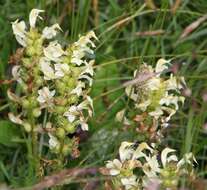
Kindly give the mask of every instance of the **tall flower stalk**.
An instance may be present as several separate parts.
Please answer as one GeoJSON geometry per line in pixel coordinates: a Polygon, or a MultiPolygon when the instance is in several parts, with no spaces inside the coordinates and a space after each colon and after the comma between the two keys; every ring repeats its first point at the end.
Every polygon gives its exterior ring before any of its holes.
{"type": "Polygon", "coordinates": [[[167,147],[161,150],[160,145],[163,136],[162,131],[168,127],[171,118],[179,108],[179,102],[184,103],[184,98],[181,94],[181,89],[186,85],[183,77],[176,77],[171,72],[170,77],[165,76],[165,72],[169,72],[170,61],[159,59],[155,67],[145,64],[141,65],[139,69],[134,72],[134,80],[139,82],[128,85],[125,90],[126,94],[131,101],[128,109],[124,109],[118,112],[116,116],[116,120],[123,123],[126,127],[135,127],[138,136],[144,138],[144,142],[138,138],[134,140],[142,143],[135,143],[126,141],[122,142],[119,151],[119,157],[111,161],[107,161],[106,166],[107,174],[112,176],[112,181],[113,185],[116,189],[137,190],[149,189],[154,183],[157,189],[177,189],[180,183],[182,177],[186,177],[190,178],[194,177],[193,163],[196,161],[192,153],[186,153],[180,161],[175,154],[176,150],[167,147]]]}
{"type": "Polygon", "coordinates": [[[98,39],[92,30],[84,36],[82,36],[74,43],[63,46],[55,39],[56,35],[62,31],[58,23],[51,26],[46,26],[41,32],[36,25],[37,20],[43,18],[39,15],[45,11],[37,9],[32,9],[29,16],[29,24],[30,26],[28,30],[24,21],[15,20],[12,24],[13,32],[18,42],[23,48],[17,50],[21,52],[20,60],[12,69],[13,80],[17,82],[18,88],[20,88],[19,93],[14,93],[12,89],[8,89],[8,97],[13,101],[16,112],[10,112],[9,117],[11,121],[21,126],[28,134],[28,138],[32,138],[32,156],[35,161],[36,172],[41,167],[39,164],[42,148],[46,144],[49,148],[50,152],[56,154],[59,167],[62,167],[66,156],[79,157],[79,152],[78,148],[79,140],[74,134],[79,127],[82,130],[88,130],[87,120],[93,115],[93,102],[89,94],[93,81],[94,69],[93,71],[94,57],[94,51],[95,45],[93,41],[98,39]],[[42,134],[41,139],[39,134],[42,134]]]}

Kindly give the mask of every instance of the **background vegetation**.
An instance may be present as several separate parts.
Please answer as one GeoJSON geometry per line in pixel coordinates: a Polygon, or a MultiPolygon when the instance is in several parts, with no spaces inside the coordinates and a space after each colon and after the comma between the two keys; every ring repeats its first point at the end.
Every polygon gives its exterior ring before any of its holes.
{"type": "MultiPolygon", "coordinates": [[[[29,13],[32,8],[46,9],[43,25],[48,25],[58,22],[64,31],[64,38],[60,39],[63,43],[76,41],[79,34],[83,34],[90,30],[94,30],[99,39],[96,50],[96,72],[94,85],[91,94],[94,99],[95,113],[94,119],[90,121],[90,129],[88,133],[77,134],[81,137],[81,154],[78,159],[69,161],[68,168],[79,167],[100,167],[104,165],[106,160],[114,158],[117,154],[118,147],[123,140],[139,139],[138,135],[131,129],[126,130],[114,120],[116,112],[122,108],[127,106],[128,102],[124,95],[123,82],[132,79],[134,69],[144,62],[154,65],[157,59],[161,57],[168,59],[173,59],[173,72],[185,76],[188,87],[183,93],[186,97],[185,107],[173,118],[164,141],[164,145],[170,144],[181,156],[186,152],[193,151],[199,163],[196,170],[199,177],[203,179],[206,177],[207,129],[206,119],[207,115],[207,48],[207,24],[206,20],[207,4],[206,0],[161,0],[157,1],[145,0],[46,0],[0,0],[0,7],[0,129],[0,182],[8,184],[15,188],[35,184],[35,179],[27,175],[27,164],[24,139],[17,128],[8,121],[7,114],[13,106],[7,101],[6,89],[11,85],[4,82],[11,77],[11,71],[12,63],[10,55],[14,54],[18,46],[11,29],[11,22],[19,18],[27,20],[29,13]],[[191,26],[195,21],[197,25],[191,26]]],[[[69,189],[82,189],[88,182],[103,178],[95,172],[92,178],[85,181],[81,179],[73,182],[69,189]]],[[[101,183],[95,184],[97,189],[101,189],[101,183]]]]}

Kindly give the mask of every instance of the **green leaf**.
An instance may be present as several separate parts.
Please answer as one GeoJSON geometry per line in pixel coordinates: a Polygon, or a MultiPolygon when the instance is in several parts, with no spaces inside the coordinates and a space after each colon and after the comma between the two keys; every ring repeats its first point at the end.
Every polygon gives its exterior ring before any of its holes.
{"type": "Polygon", "coordinates": [[[19,138],[20,134],[20,133],[17,126],[16,126],[12,123],[10,121],[4,120],[0,120],[0,144],[2,144],[6,146],[15,146],[17,145],[16,142],[13,141],[18,138],[19,138]]]}

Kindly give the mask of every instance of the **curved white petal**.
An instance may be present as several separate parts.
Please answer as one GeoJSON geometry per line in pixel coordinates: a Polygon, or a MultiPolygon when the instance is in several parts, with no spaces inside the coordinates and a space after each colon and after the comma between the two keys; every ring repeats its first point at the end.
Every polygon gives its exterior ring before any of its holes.
{"type": "Polygon", "coordinates": [[[38,18],[42,19],[43,18],[38,15],[43,12],[44,12],[44,10],[34,9],[32,9],[29,15],[29,22],[31,27],[34,28],[35,28],[35,26],[37,18],[38,18]]]}
{"type": "Polygon", "coordinates": [[[47,80],[51,80],[56,78],[54,70],[51,66],[50,64],[50,60],[46,59],[48,58],[42,57],[40,60],[40,64],[41,70],[44,74],[44,79],[47,80]]]}
{"type": "Polygon", "coordinates": [[[11,122],[12,121],[14,123],[21,125],[23,124],[23,122],[19,117],[14,115],[14,114],[10,112],[8,115],[8,116],[11,122]]]}
{"type": "Polygon", "coordinates": [[[61,47],[61,45],[56,41],[52,41],[54,42],[50,42],[48,46],[49,47],[44,48],[43,52],[44,51],[45,58],[46,57],[50,60],[55,62],[59,62],[60,61],[60,57],[65,54],[65,53],[61,47]]]}
{"type": "Polygon", "coordinates": [[[16,22],[12,22],[12,26],[13,32],[18,43],[24,47],[26,47],[26,33],[27,35],[26,29],[26,25],[24,21],[20,21],[19,23],[19,20],[14,21],[16,22]]]}
{"type": "Polygon", "coordinates": [[[51,39],[56,36],[59,31],[61,31],[61,29],[59,25],[60,24],[55,24],[49,27],[46,27],[44,28],[42,33],[42,37],[47,39],[51,39]]]}
{"type": "Polygon", "coordinates": [[[155,68],[155,72],[159,74],[158,75],[164,71],[164,70],[169,68],[168,67],[166,64],[169,64],[171,62],[168,60],[166,60],[162,58],[158,60],[155,68]]]}
{"type": "Polygon", "coordinates": [[[132,143],[124,141],[123,143],[122,141],[120,148],[119,147],[119,152],[120,160],[123,162],[126,160],[130,159],[134,151],[131,146],[135,144],[133,143],[132,143]]]}
{"type": "Polygon", "coordinates": [[[60,147],[60,143],[56,137],[49,133],[49,148],[52,149],[60,147]]]}
{"type": "Polygon", "coordinates": [[[164,167],[166,166],[167,160],[168,158],[167,157],[169,153],[177,151],[175,150],[170,148],[166,148],[162,151],[161,156],[161,161],[164,167]]]}

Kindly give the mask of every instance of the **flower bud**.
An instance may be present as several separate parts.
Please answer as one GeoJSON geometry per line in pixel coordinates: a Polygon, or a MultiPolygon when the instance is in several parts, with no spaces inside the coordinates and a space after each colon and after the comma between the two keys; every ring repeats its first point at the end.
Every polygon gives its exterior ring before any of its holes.
{"type": "Polygon", "coordinates": [[[29,132],[27,133],[31,132],[32,128],[30,124],[27,122],[26,121],[23,125],[26,132],[29,132]]]}
{"type": "Polygon", "coordinates": [[[67,87],[72,90],[73,89],[76,87],[76,78],[68,78],[67,83],[67,87]]]}
{"type": "Polygon", "coordinates": [[[76,77],[77,77],[81,74],[82,70],[80,67],[73,67],[72,72],[73,72],[73,76],[76,77]]]}
{"type": "Polygon", "coordinates": [[[37,86],[41,86],[43,83],[43,82],[42,78],[38,77],[36,80],[36,82],[37,86]]]}
{"type": "Polygon", "coordinates": [[[172,185],[171,180],[167,180],[169,179],[163,181],[164,188],[165,187],[171,187],[172,185]]]}
{"type": "Polygon", "coordinates": [[[58,114],[63,114],[65,111],[65,107],[63,106],[57,106],[56,105],[55,110],[58,114]]]}
{"type": "Polygon", "coordinates": [[[36,97],[32,96],[31,98],[30,96],[30,103],[31,107],[37,107],[38,105],[38,101],[37,103],[36,97]]]}
{"type": "Polygon", "coordinates": [[[26,50],[26,54],[29,56],[33,56],[34,55],[36,50],[35,49],[33,46],[29,46],[26,50]]]}
{"type": "Polygon", "coordinates": [[[59,139],[64,139],[66,134],[65,135],[65,130],[63,128],[59,127],[60,128],[57,128],[56,132],[55,132],[57,137],[61,138],[59,139]]]}
{"type": "Polygon", "coordinates": [[[27,92],[28,88],[26,84],[25,83],[21,83],[22,90],[25,92],[27,92]]]}
{"type": "Polygon", "coordinates": [[[63,78],[63,82],[67,83],[70,79],[72,77],[69,75],[65,75],[63,78]]]}
{"type": "Polygon", "coordinates": [[[68,123],[68,124],[64,126],[65,131],[70,134],[73,134],[76,130],[76,126],[74,124],[70,123],[68,123]]]}
{"type": "Polygon", "coordinates": [[[65,144],[62,149],[62,153],[65,157],[66,156],[70,154],[72,149],[71,148],[69,144],[65,144]]]}
{"type": "Polygon", "coordinates": [[[73,104],[77,102],[78,100],[78,96],[74,94],[73,94],[69,97],[68,102],[69,104],[73,104]]]}
{"type": "Polygon", "coordinates": [[[62,96],[58,97],[56,97],[55,100],[56,104],[59,105],[65,106],[67,104],[67,100],[62,98],[62,96]]]}
{"type": "Polygon", "coordinates": [[[57,146],[53,148],[52,151],[53,152],[57,154],[61,153],[60,152],[60,148],[61,147],[57,146]]]}
{"type": "Polygon", "coordinates": [[[161,175],[165,178],[169,177],[170,173],[166,170],[162,170],[161,173],[161,175]]]}
{"type": "Polygon", "coordinates": [[[22,59],[23,65],[27,68],[29,68],[31,64],[31,60],[28,58],[24,58],[22,59]]]}
{"type": "Polygon", "coordinates": [[[34,117],[39,117],[41,114],[41,110],[39,108],[35,108],[32,113],[34,117]]]}
{"type": "Polygon", "coordinates": [[[58,81],[57,81],[56,85],[57,83],[57,88],[60,93],[63,94],[65,92],[66,88],[66,87],[65,83],[58,81]]]}
{"type": "Polygon", "coordinates": [[[67,56],[66,55],[63,59],[63,62],[67,64],[69,64],[71,59],[67,56]]]}
{"type": "Polygon", "coordinates": [[[178,183],[178,180],[175,179],[171,181],[171,183],[173,187],[177,187],[178,183]]]}
{"type": "Polygon", "coordinates": [[[26,99],[25,98],[22,102],[22,104],[23,108],[28,109],[30,106],[30,102],[26,99]]]}

